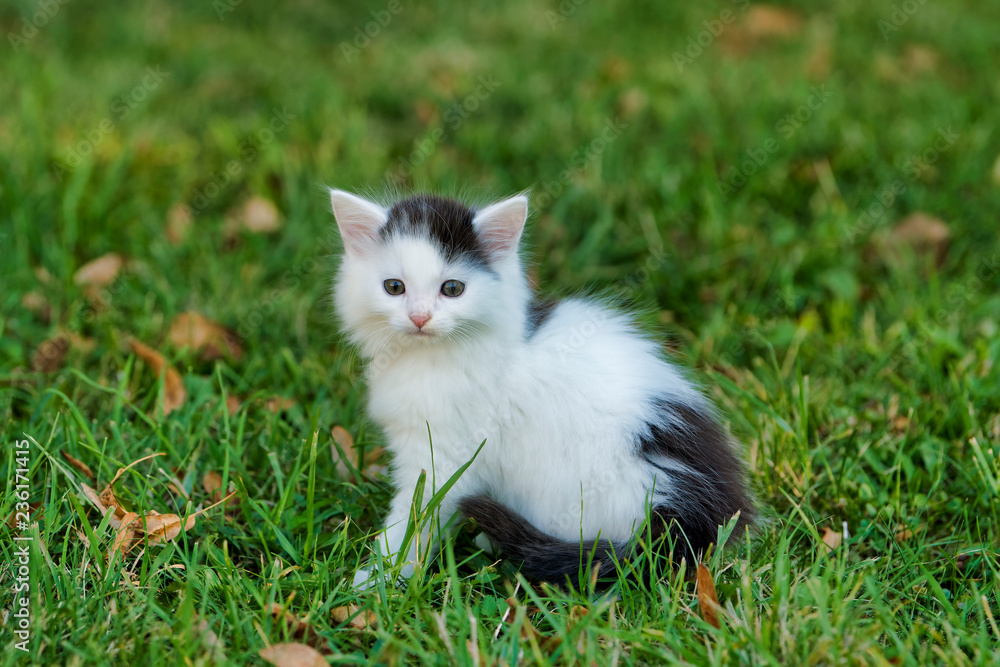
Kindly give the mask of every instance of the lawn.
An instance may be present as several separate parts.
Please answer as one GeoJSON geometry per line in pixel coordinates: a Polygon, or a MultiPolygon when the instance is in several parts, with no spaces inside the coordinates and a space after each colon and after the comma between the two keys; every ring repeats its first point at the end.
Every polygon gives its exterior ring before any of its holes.
{"type": "Polygon", "coordinates": [[[0,420],[4,493],[0,505],[0,664],[266,664],[259,652],[281,643],[307,643],[332,662],[403,664],[1000,664],[1000,116],[997,104],[1000,4],[971,2],[701,3],[552,1],[323,3],[22,1],[0,7],[4,49],[0,82],[0,420]],[[390,499],[382,436],[366,418],[363,364],[340,337],[329,293],[340,247],[324,186],[360,191],[423,190],[483,197],[532,189],[527,256],[543,293],[610,293],[641,312],[643,326],[668,340],[667,352],[699,378],[744,446],[765,522],[704,560],[722,609],[684,572],[661,571],[652,586],[625,577],[607,593],[528,586],[511,567],[480,553],[464,530],[409,582],[358,593],[349,585],[390,499]],[[102,518],[96,498],[111,481],[119,512],[102,518]],[[29,503],[25,529],[16,528],[20,502],[29,503]],[[147,540],[128,527],[145,514],[147,540]]]}

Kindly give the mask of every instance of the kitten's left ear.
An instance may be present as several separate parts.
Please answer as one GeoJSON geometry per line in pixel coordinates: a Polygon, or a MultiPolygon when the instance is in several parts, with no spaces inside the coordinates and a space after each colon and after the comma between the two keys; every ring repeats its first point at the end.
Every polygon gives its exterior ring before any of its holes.
{"type": "Polygon", "coordinates": [[[344,191],[331,188],[330,193],[332,208],[347,252],[357,255],[363,254],[366,248],[377,242],[379,229],[387,222],[387,211],[374,203],[344,191]]]}
{"type": "Polygon", "coordinates": [[[473,225],[490,252],[499,255],[504,255],[516,249],[525,224],[528,212],[528,198],[523,195],[518,195],[494,204],[477,212],[473,220],[473,225]]]}

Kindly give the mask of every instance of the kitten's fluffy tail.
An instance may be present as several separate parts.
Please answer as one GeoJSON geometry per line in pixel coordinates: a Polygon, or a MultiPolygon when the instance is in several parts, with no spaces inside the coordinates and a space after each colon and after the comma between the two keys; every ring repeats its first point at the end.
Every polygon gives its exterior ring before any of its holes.
{"type": "Polygon", "coordinates": [[[582,573],[585,579],[594,575],[592,569],[596,566],[598,579],[612,575],[615,570],[615,561],[624,558],[630,547],[627,543],[618,543],[607,540],[589,540],[581,543],[561,540],[540,531],[523,517],[502,504],[485,495],[466,497],[460,501],[460,510],[467,517],[473,519],[476,523],[500,549],[506,558],[521,563],[521,571],[529,580],[565,583],[568,577],[571,583],[578,581],[582,573]],[[585,572],[581,572],[581,565],[592,564],[585,572]]]}

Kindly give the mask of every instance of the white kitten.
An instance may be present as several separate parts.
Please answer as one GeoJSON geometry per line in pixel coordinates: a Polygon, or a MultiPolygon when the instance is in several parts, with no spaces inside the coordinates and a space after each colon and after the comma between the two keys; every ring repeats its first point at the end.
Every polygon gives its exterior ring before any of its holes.
{"type": "MultiPolygon", "coordinates": [[[[384,429],[393,459],[393,478],[397,489],[381,539],[385,555],[396,555],[403,544],[415,489],[422,470],[428,474],[424,505],[436,490],[474,456],[484,439],[482,451],[446,495],[439,512],[443,522],[457,512],[474,519],[505,556],[517,562],[527,577],[563,583],[580,572],[581,559],[599,561],[601,577],[614,572],[614,561],[627,558],[649,515],[654,536],[666,532],[675,562],[696,557],[716,540],[717,528],[739,512],[739,528],[752,522],[754,507],[743,480],[743,467],[707,401],[679,370],[663,359],[656,344],[640,335],[630,319],[590,300],[535,303],[517,251],[528,210],[525,196],[517,196],[476,211],[452,200],[433,196],[410,197],[386,208],[340,190],[331,190],[331,201],[346,249],[335,289],[337,311],[349,336],[368,363],[371,417],[384,429]]],[[[423,555],[430,536],[427,530],[409,546],[408,562],[423,555]]],[[[354,582],[363,586],[371,574],[362,570],[354,582]]]]}

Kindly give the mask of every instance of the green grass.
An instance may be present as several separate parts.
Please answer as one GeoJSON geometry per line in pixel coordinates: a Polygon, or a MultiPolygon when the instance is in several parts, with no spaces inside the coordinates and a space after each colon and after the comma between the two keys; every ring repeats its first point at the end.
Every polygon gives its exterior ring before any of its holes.
{"type": "MultiPolygon", "coordinates": [[[[402,3],[371,43],[348,59],[343,46],[390,4],[108,3],[74,0],[57,8],[25,43],[5,44],[0,91],[0,305],[0,412],[4,519],[15,509],[15,441],[30,437],[29,496],[45,509],[30,532],[31,636],[27,655],[15,649],[12,617],[0,629],[1,664],[262,664],[258,650],[294,637],[268,610],[276,602],[307,621],[337,661],[422,664],[486,662],[584,664],[991,664],[1000,660],[1000,464],[1000,209],[997,5],[970,2],[924,3],[883,38],[894,5],[853,0],[830,6],[794,3],[805,22],[785,38],[746,39],[743,3],[582,2],[511,3],[402,3]],[[703,381],[747,448],[754,486],[770,518],[753,541],[738,540],[709,559],[725,614],[719,631],[700,619],[693,585],[674,574],[650,589],[626,581],[612,598],[521,587],[512,623],[493,638],[517,574],[479,554],[464,533],[408,585],[357,595],[348,585],[391,494],[385,480],[346,477],[330,453],[330,428],[342,424],[365,449],[383,442],[365,416],[361,367],[338,337],[328,296],[338,246],[322,185],[361,190],[402,174],[405,188],[508,194],[533,185],[535,206],[529,234],[539,282],[549,294],[610,290],[633,302],[703,381]],[[211,503],[199,480],[212,470],[235,482],[242,502],[228,519],[216,507],[167,547],[138,548],[110,569],[102,560],[115,532],[77,497],[84,478],[62,460],[62,451],[90,465],[102,486],[118,468],[151,453],[165,454],[125,473],[115,490],[129,508],[186,514],[211,503]],[[246,354],[239,360],[204,361],[165,342],[171,319],[194,309],[240,332],[246,354]],[[927,252],[890,252],[895,223],[918,210],[945,220],[952,236],[939,267],[927,252]],[[188,400],[165,419],[155,417],[158,381],[126,344],[131,336],[163,351],[182,374],[188,400]],[[285,221],[278,234],[225,234],[226,212],[253,194],[275,201],[285,221]],[[72,279],[80,265],[110,251],[130,260],[97,309],[72,279]],[[34,349],[61,331],[88,338],[51,374],[32,370],[34,349]],[[164,237],[168,210],[179,201],[197,208],[191,237],[176,246],[164,237]],[[738,18],[681,69],[673,59],[728,8],[738,18]],[[375,630],[360,634],[330,612],[351,603],[375,615],[375,630]],[[516,626],[527,617],[543,636],[565,634],[562,644],[521,638],[516,626]],[[826,555],[820,537],[846,526],[850,537],[826,555]],[[278,415],[251,399],[274,396],[295,401],[278,415]],[[293,116],[271,135],[263,131],[276,112],[293,116]],[[25,307],[29,292],[45,299],[47,313],[25,307]],[[191,501],[167,489],[174,469],[191,501]],[[926,159],[941,132],[958,135],[926,159]],[[249,399],[230,415],[223,396],[249,399]],[[594,144],[610,120],[619,128],[594,144]]],[[[2,607],[13,611],[15,532],[0,527],[2,607]]],[[[0,8],[2,33],[20,33],[40,6],[25,0],[0,8]]]]}

